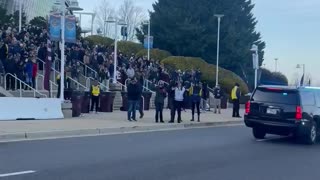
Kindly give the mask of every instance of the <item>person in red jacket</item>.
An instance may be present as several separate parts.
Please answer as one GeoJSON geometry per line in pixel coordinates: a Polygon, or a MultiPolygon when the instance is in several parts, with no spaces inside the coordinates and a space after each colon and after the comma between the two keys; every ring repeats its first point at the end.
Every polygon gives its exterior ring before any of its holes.
{"type": "Polygon", "coordinates": [[[36,88],[36,79],[38,70],[38,66],[36,60],[35,56],[34,58],[33,56],[32,63],[33,63],[32,70],[32,86],[35,90],[36,88]]]}

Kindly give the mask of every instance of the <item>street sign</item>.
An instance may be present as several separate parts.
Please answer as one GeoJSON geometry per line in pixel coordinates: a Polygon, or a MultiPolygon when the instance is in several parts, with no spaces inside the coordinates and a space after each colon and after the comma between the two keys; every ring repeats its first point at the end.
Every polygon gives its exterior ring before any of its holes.
{"type": "Polygon", "coordinates": [[[153,36],[150,36],[150,42],[149,47],[148,44],[148,36],[145,36],[144,39],[144,48],[147,49],[148,49],[148,47],[151,49],[153,48],[153,36]]]}

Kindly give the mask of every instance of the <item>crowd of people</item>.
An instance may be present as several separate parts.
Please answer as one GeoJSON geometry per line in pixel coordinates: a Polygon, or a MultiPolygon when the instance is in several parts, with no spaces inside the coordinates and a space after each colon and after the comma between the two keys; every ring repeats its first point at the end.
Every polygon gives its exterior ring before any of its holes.
{"type": "MultiPolygon", "coordinates": [[[[153,59],[149,60],[145,57],[137,57],[133,54],[128,56],[118,51],[117,67],[114,70],[114,54],[113,47],[107,47],[99,45],[91,46],[81,38],[76,44],[67,44],[65,54],[65,64],[66,82],[70,77],[78,82],[81,74],[86,77],[90,77],[96,80],[91,89],[93,97],[92,110],[94,106],[98,106],[96,95],[99,83],[105,84],[116,75],[117,81],[124,85],[127,85],[128,96],[129,102],[128,107],[128,120],[136,120],[135,114],[135,110],[140,109],[138,99],[140,98],[145,86],[156,92],[155,104],[156,108],[156,113],[155,118],[156,122],[163,122],[163,109],[165,108],[164,99],[168,98],[168,106],[171,110],[171,121],[173,123],[177,114],[177,122],[181,122],[181,111],[186,108],[190,107],[192,111],[192,121],[196,120],[200,121],[200,109],[204,112],[207,110],[209,95],[208,84],[200,82],[202,74],[199,69],[192,69],[184,71],[177,69],[166,68],[158,61],[153,59]],[[197,113],[197,118],[194,117],[197,113]]],[[[47,30],[33,26],[25,26],[20,33],[14,25],[7,24],[0,27],[0,74],[12,74],[6,76],[6,86],[7,90],[15,90],[15,88],[36,88],[36,79],[39,71],[45,70],[43,62],[47,57],[47,43],[48,35],[47,30]],[[20,83],[16,83],[14,76],[23,81],[26,85],[19,87],[20,83]]],[[[223,95],[219,86],[214,89],[214,105],[215,113],[221,113],[221,99],[223,95]]],[[[58,43],[52,43],[52,58],[57,60],[61,59],[58,43]]],[[[53,66],[58,72],[60,67],[59,61],[54,61],[53,66]]],[[[140,117],[143,117],[143,111],[140,110],[140,117]]],[[[233,116],[239,116],[236,112],[233,116]]],[[[60,84],[58,77],[57,84],[60,84]]]]}
{"type": "Polygon", "coordinates": [[[39,70],[43,70],[42,67],[44,66],[38,66],[37,58],[45,59],[47,50],[45,44],[47,37],[47,33],[46,29],[42,29],[34,26],[25,26],[20,33],[14,25],[6,24],[0,27],[0,74],[11,74],[6,76],[6,86],[7,90],[15,90],[15,88],[23,88],[28,89],[36,87],[36,78],[39,70]],[[24,87],[19,87],[20,83],[15,80],[14,75],[21,80],[26,84],[24,87]]]}

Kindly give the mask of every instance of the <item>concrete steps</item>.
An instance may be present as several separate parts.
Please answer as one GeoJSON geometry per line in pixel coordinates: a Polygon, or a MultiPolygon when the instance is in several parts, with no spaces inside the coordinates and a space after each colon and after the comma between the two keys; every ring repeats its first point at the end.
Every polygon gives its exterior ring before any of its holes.
{"type": "MultiPolygon", "coordinates": [[[[30,90],[21,90],[22,97],[34,97],[34,91],[30,90]]],[[[8,91],[8,93],[9,93],[14,97],[20,97],[20,90],[16,90],[14,91],[8,91]]],[[[37,91],[40,92],[42,94],[46,95],[48,99],[50,96],[50,95],[49,91],[43,90],[39,90],[41,91],[37,91]]],[[[53,97],[56,97],[57,93],[57,91],[53,91],[52,93],[53,97]]],[[[44,98],[44,96],[42,96],[37,93],[35,93],[36,98],[37,97],[44,98]]]]}
{"type": "Polygon", "coordinates": [[[114,101],[113,107],[114,105],[114,110],[120,110],[120,108],[122,105],[122,100],[121,91],[117,91],[116,94],[114,101]]]}

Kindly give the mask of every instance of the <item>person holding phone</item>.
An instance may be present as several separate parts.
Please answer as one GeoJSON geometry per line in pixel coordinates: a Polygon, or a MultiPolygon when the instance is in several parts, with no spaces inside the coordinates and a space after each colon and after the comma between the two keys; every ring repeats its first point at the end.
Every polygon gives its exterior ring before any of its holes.
{"type": "Polygon", "coordinates": [[[164,86],[164,82],[160,80],[156,88],[156,90],[155,105],[156,109],[155,120],[157,124],[159,121],[159,116],[160,118],[160,123],[164,123],[163,119],[163,115],[164,101],[167,96],[167,94],[166,90],[164,86]]]}

